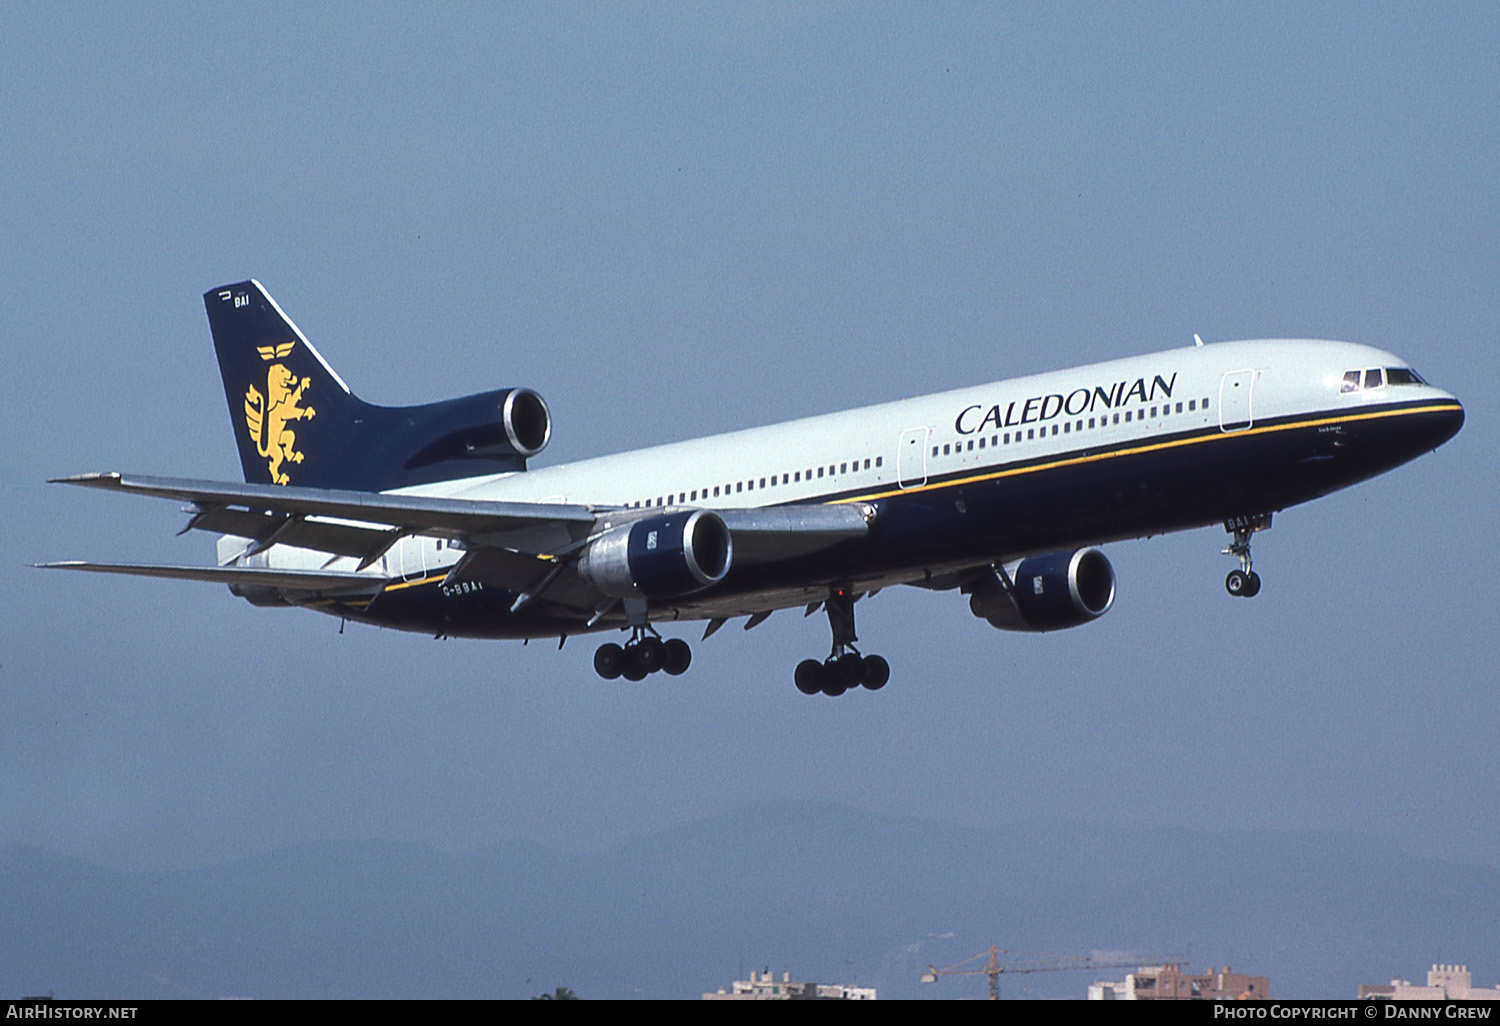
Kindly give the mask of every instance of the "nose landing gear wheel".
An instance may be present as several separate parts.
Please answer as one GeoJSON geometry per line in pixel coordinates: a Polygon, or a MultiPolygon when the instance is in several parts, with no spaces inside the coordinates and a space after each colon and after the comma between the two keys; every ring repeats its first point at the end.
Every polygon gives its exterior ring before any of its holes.
{"type": "Polygon", "coordinates": [[[1224,550],[1224,554],[1236,556],[1240,562],[1240,569],[1232,571],[1227,575],[1225,582],[1226,591],[1232,596],[1249,598],[1255,596],[1261,589],[1261,579],[1252,569],[1251,542],[1254,533],[1267,529],[1271,526],[1272,518],[1271,514],[1233,518],[1225,523],[1226,530],[1232,534],[1233,540],[1229,547],[1224,550]]]}

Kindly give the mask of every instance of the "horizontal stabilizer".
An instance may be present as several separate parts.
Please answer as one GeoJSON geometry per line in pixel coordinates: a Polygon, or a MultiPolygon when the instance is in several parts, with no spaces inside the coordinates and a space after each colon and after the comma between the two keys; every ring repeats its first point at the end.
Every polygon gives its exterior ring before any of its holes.
{"type": "Polygon", "coordinates": [[[58,562],[33,564],[36,568],[75,570],[102,573],[201,581],[247,587],[258,587],[311,592],[349,594],[372,593],[379,591],[387,581],[380,576],[347,572],[239,567],[168,566],[144,564],[113,564],[78,561],[58,562]]]}

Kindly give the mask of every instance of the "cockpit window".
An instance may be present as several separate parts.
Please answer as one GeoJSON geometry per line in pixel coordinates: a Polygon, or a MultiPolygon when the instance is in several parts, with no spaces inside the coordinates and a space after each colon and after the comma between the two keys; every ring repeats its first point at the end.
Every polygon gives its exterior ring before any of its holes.
{"type": "Polygon", "coordinates": [[[1357,370],[1349,371],[1344,374],[1340,389],[1340,393],[1350,393],[1358,391],[1360,387],[1362,372],[1357,370]]]}
{"type": "Polygon", "coordinates": [[[1385,368],[1385,375],[1387,383],[1394,386],[1399,385],[1425,385],[1426,383],[1415,371],[1409,368],[1385,368]]]}
{"type": "Polygon", "coordinates": [[[1377,368],[1375,369],[1369,369],[1364,372],[1364,388],[1367,390],[1382,387],[1383,383],[1382,378],[1382,371],[1377,368]]]}

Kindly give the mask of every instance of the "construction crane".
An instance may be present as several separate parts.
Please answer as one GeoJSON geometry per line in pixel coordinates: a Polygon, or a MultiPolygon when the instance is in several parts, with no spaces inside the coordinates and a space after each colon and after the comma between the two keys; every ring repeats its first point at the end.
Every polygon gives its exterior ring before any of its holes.
{"type": "Polygon", "coordinates": [[[988,975],[989,1000],[999,1000],[999,978],[1001,974],[1135,967],[1148,964],[1157,964],[1155,960],[1138,956],[1103,958],[1063,955],[1018,955],[1012,960],[1000,961],[999,954],[1016,955],[992,945],[989,949],[961,962],[941,968],[931,966],[919,979],[924,983],[936,983],[940,976],[961,976],[988,975]],[[975,966],[982,958],[987,960],[982,966],[975,966]]]}

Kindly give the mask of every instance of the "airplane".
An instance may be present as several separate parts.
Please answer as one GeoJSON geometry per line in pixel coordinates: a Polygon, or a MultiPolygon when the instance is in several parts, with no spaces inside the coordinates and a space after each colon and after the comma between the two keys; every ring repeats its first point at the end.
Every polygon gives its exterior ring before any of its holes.
{"type": "Polygon", "coordinates": [[[211,289],[204,298],[243,470],[244,483],[102,473],[55,479],[68,484],[185,502],[189,529],[219,533],[215,566],[170,566],[70,561],[38,566],[223,583],[254,606],[300,606],[358,622],[448,637],[538,639],[617,630],[629,638],[597,647],[593,668],[605,679],[684,673],[693,657],[687,641],[662,638],[658,625],[707,620],[704,639],[738,616],[749,630],[783,608],[826,613],[833,642],[827,658],[800,661],[793,682],[806,695],[881,689],[891,676],[887,660],[858,650],[854,611],[857,601],[896,584],[962,594],[974,615],[1003,631],[1048,631],[1090,623],[1112,608],[1117,577],[1100,544],[1222,523],[1230,536],[1227,593],[1248,599],[1261,590],[1250,544],[1276,513],[1392,469],[1446,442],[1463,426],[1463,406],[1392,353],[1348,342],[1299,339],[1236,341],[1190,346],[543,468],[527,468],[552,437],[550,408],[534,390],[516,386],[408,408],[376,406],[359,399],[257,281],[211,289]]]}

